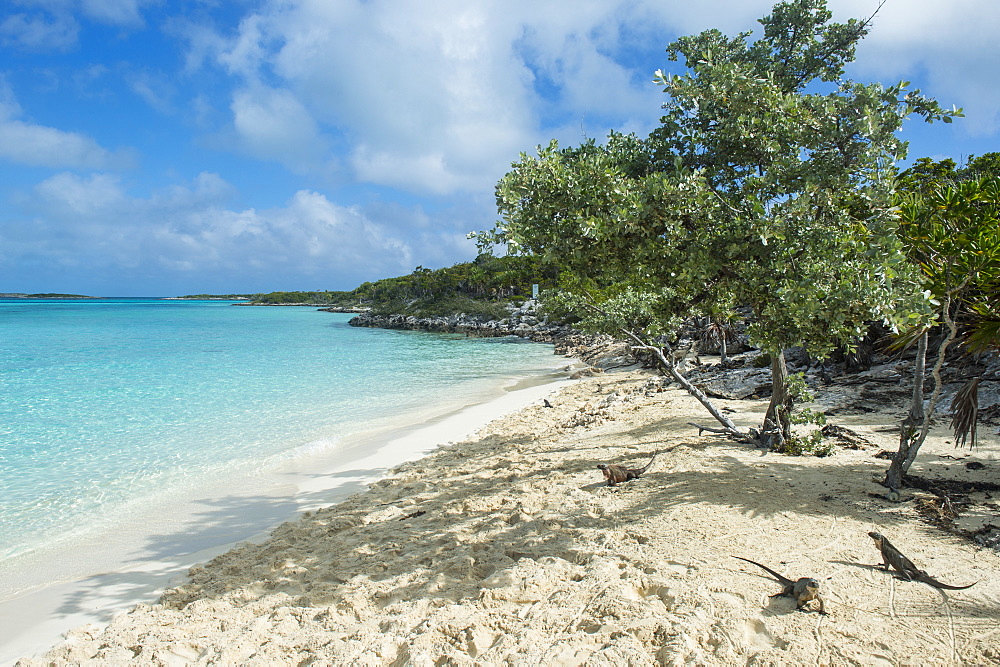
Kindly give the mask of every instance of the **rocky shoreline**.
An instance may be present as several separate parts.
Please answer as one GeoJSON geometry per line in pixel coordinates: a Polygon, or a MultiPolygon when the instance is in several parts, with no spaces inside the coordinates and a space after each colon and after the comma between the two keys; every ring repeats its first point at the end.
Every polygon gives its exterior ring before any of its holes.
{"type": "MultiPolygon", "coordinates": [[[[253,306],[276,307],[315,307],[320,304],[304,302],[268,303],[253,301],[246,301],[231,304],[234,306],[253,306]]],[[[341,313],[362,313],[367,312],[368,308],[354,307],[328,306],[317,309],[321,311],[341,313]]]]}
{"type": "MultiPolygon", "coordinates": [[[[640,355],[636,355],[629,344],[605,335],[586,335],[569,326],[550,322],[533,299],[519,304],[509,304],[507,318],[492,320],[466,314],[421,318],[399,314],[381,315],[363,312],[350,320],[352,326],[462,334],[475,337],[516,336],[554,345],[555,354],[573,357],[588,365],[576,377],[611,370],[646,365],[640,355]]],[[[912,350],[892,355],[872,351],[863,365],[853,365],[846,359],[817,363],[800,347],[785,351],[790,372],[802,372],[807,385],[820,395],[819,402],[829,415],[871,411],[870,403],[890,399],[902,411],[907,404],[911,388],[912,350]]],[[[711,398],[738,400],[765,398],[770,395],[771,381],[769,364],[762,363],[763,353],[749,345],[744,333],[730,344],[730,357],[723,363],[702,363],[700,355],[715,356],[718,352],[717,347],[701,339],[691,322],[679,331],[680,339],[675,345],[675,353],[679,355],[678,369],[711,398]]],[[[951,399],[969,377],[977,375],[985,380],[979,390],[981,421],[995,427],[1000,421],[1000,357],[988,354],[976,359],[951,358],[942,369],[945,385],[937,409],[938,415],[947,415],[951,399]]]]}
{"type": "MultiPolygon", "coordinates": [[[[383,315],[362,312],[349,321],[350,326],[463,334],[470,337],[493,337],[516,336],[536,342],[553,344],[556,355],[572,357],[587,364],[587,368],[574,374],[578,377],[614,369],[626,368],[640,363],[633,353],[629,345],[605,335],[586,335],[567,325],[551,323],[538,309],[538,303],[532,299],[519,304],[508,305],[509,317],[498,320],[486,320],[480,317],[463,314],[422,318],[398,314],[383,315]]],[[[339,310],[324,308],[327,312],[344,312],[339,310]]]]}
{"type": "MultiPolygon", "coordinates": [[[[576,333],[571,327],[552,323],[538,311],[538,303],[534,300],[528,300],[519,305],[511,304],[507,305],[509,316],[498,320],[488,320],[480,316],[471,316],[464,313],[420,318],[412,315],[394,314],[387,315],[362,312],[348,322],[352,326],[407,330],[416,330],[445,333],[458,333],[476,337],[518,336],[540,342],[550,342],[576,333]]],[[[320,310],[331,312],[345,312],[324,307],[320,310]]]]}

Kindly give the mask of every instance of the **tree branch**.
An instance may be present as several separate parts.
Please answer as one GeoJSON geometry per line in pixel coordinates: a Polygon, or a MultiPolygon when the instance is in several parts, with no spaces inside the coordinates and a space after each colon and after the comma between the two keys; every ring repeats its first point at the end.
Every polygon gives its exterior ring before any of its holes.
{"type": "MultiPolygon", "coordinates": [[[[855,31],[851,36],[856,42],[862,38],[865,30],[874,19],[887,0],[881,0],[880,4],[868,18],[860,22],[855,31]]],[[[833,44],[816,58],[823,62],[837,50],[842,48],[848,41],[838,42],[833,44]]],[[[806,81],[816,76],[816,72],[809,70],[804,70],[795,81],[794,89],[796,90],[806,81]]]]}
{"type": "Polygon", "coordinates": [[[747,434],[742,433],[728,417],[720,412],[702,391],[695,386],[677,371],[675,364],[667,360],[664,355],[661,347],[647,344],[632,332],[622,329],[628,336],[638,343],[631,348],[649,351],[656,355],[666,372],[691,395],[702,404],[717,421],[723,425],[724,430],[712,429],[696,425],[699,431],[706,430],[718,433],[724,433],[736,438],[742,439],[747,438],[747,434]]]}
{"type": "MultiPolygon", "coordinates": [[[[632,331],[621,326],[620,331],[637,344],[631,347],[635,350],[639,349],[651,352],[657,357],[665,371],[692,396],[702,404],[708,411],[724,428],[720,429],[710,429],[700,426],[696,426],[700,432],[704,430],[720,433],[724,433],[736,439],[745,440],[750,435],[742,433],[728,417],[720,412],[703,392],[695,386],[677,370],[675,365],[664,356],[662,347],[649,344],[632,331]]],[[[606,317],[608,313],[590,301],[584,301],[584,306],[606,317]]]]}

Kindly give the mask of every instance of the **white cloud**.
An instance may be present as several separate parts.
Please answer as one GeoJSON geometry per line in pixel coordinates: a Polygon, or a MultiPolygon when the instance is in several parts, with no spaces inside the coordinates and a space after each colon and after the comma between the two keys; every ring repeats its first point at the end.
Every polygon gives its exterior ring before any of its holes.
{"type": "Polygon", "coordinates": [[[362,144],[356,148],[352,156],[352,164],[358,178],[362,181],[385,184],[412,191],[420,191],[433,194],[447,194],[461,185],[459,176],[450,172],[445,162],[445,157],[442,152],[428,153],[417,155],[403,155],[387,150],[381,150],[362,144]]]}
{"type": "Polygon", "coordinates": [[[238,195],[237,189],[217,174],[208,172],[202,172],[189,184],[169,186],[153,193],[148,200],[148,205],[154,209],[173,210],[180,209],[195,210],[209,206],[220,206],[238,195]]]}
{"type": "Polygon", "coordinates": [[[77,43],[79,25],[70,15],[58,15],[54,17],[18,13],[7,16],[0,24],[0,42],[6,46],[13,46],[33,51],[66,51],[77,43]]]}
{"type": "Polygon", "coordinates": [[[315,163],[321,155],[321,142],[316,124],[312,117],[296,97],[286,90],[257,86],[236,91],[231,105],[234,127],[242,147],[256,157],[282,161],[293,167],[315,163]]]}
{"type": "MultiPolygon", "coordinates": [[[[910,0],[905,3],[887,2],[874,19],[871,32],[858,48],[858,61],[852,68],[859,78],[863,75],[892,84],[900,79],[921,80],[923,93],[938,99],[947,108],[953,104],[966,107],[967,118],[956,126],[975,136],[994,135],[1000,128],[1000,70],[996,67],[1000,59],[1000,4],[992,0],[953,0],[947,3],[910,0]]],[[[838,15],[870,15],[874,8],[862,0],[841,0],[830,4],[838,15]]]]}
{"type": "MultiPolygon", "coordinates": [[[[543,74],[565,109],[558,123],[567,123],[576,137],[581,123],[594,119],[604,134],[610,116],[618,125],[653,125],[660,94],[650,82],[651,72],[639,80],[613,58],[621,5],[598,2],[563,4],[551,11],[548,3],[464,2],[449,0],[431,4],[347,1],[334,3],[306,0],[271,4],[241,22],[239,32],[218,55],[220,65],[254,85],[275,74],[322,131],[349,145],[357,176],[364,181],[436,194],[479,189],[493,182],[520,151],[548,138],[552,126],[543,127],[543,109],[552,102],[537,96],[535,74],[543,74]]],[[[191,31],[192,53],[202,54],[213,41],[197,31],[191,31]]],[[[193,54],[191,62],[201,62],[202,56],[193,54]]]]}
{"type": "Polygon", "coordinates": [[[271,19],[270,30],[282,36],[282,48],[273,54],[274,67],[320,120],[356,144],[355,161],[360,177],[370,182],[422,190],[434,176],[430,192],[450,192],[457,188],[480,187],[486,174],[491,180],[498,156],[509,154],[531,138],[532,117],[524,83],[528,72],[513,59],[502,25],[491,24],[490,17],[479,5],[444,3],[436,7],[350,3],[349,10],[316,1],[271,19]]]}
{"type": "MultiPolygon", "coordinates": [[[[189,66],[209,61],[212,52],[216,63],[239,80],[239,90],[280,90],[251,103],[238,91],[232,108],[235,129],[254,153],[279,159],[287,164],[300,163],[305,136],[328,136],[328,146],[345,149],[358,180],[437,195],[488,188],[519,153],[553,136],[573,143],[585,135],[603,137],[609,128],[646,132],[657,123],[663,94],[651,81],[654,69],[671,66],[662,50],[676,36],[716,27],[729,34],[761,28],[755,20],[771,11],[772,0],[717,0],[708,3],[650,0],[487,1],[472,3],[455,0],[407,4],[382,0],[271,0],[244,18],[231,38],[190,26],[189,66]],[[638,50],[663,55],[644,66],[629,59],[638,50]]],[[[884,63],[908,62],[926,72],[931,86],[997,108],[992,78],[960,51],[971,31],[987,40],[998,31],[991,21],[998,11],[981,0],[934,5],[915,1],[886,4],[865,47],[884,63]]],[[[831,0],[836,21],[871,14],[877,0],[831,0]]]]}
{"type": "MultiPolygon", "coordinates": [[[[278,276],[294,276],[295,280],[352,281],[359,275],[374,278],[411,271],[415,248],[392,228],[368,218],[359,208],[339,206],[320,193],[300,189],[282,206],[265,209],[235,209],[227,206],[236,190],[216,174],[204,173],[189,183],[171,186],[144,197],[131,197],[117,177],[103,174],[84,176],[62,172],[38,184],[19,206],[31,222],[18,224],[8,220],[0,230],[0,245],[6,262],[16,262],[20,256],[43,258],[55,268],[90,267],[97,272],[110,270],[118,275],[139,268],[148,273],[158,273],[163,284],[199,276],[226,276],[229,284],[273,280],[278,276]]],[[[426,238],[427,243],[439,246],[450,242],[435,233],[426,238]]]]}
{"type": "Polygon", "coordinates": [[[142,7],[161,0],[19,0],[15,3],[23,7],[25,11],[11,12],[0,21],[0,44],[32,51],[67,51],[77,46],[80,27],[78,17],[109,25],[134,28],[143,26],[142,7]]]}
{"type": "Polygon", "coordinates": [[[22,113],[22,109],[12,89],[5,78],[0,75],[0,121],[18,116],[22,113]]]}
{"type": "Polygon", "coordinates": [[[124,26],[139,26],[143,24],[143,20],[141,16],[141,6],[151,4],[157,0],[81,0],[81,9],[83,13],[92,19],[106,24],[124,26]]]}
{"type": "Polygon", "coordinates": [[[120,215],[123,207],[129,204],[117,177],[105,174],[94,174],[84,177],[69,173],[59,173],[40,183],[35,189],[38,200],[46,214],[62,219],[71,220],[98,220],[109,215],[120,215]]]}
{"type": "MultiPolygon", "coordinates": [[[[257,71],[266,56],[267,43],[262,28],[265,19],[258,15],[250,14],[241,21],[239,26],[238,35],[227,43],[223,40],[217,40],[221,52],[218,57],[220,63],[226,67],[231,74],[239,74],[251,79],[255,79],[257,71]]],[[[210,40],[202,38],[206,46],[210,44],[210,40]]]]}
{"type": "Polygon", "coordinates": [[[127,151],[112,152],[100,146],[96,141],[84,135],[32,123],[17,118],[23,113],[7,82],[0,77],[0,159],[22,165],[61,168],[109,169],[128,167],[133,159],[127,151]]]}
{"type": "Polygon", "coordinates": [[[121,168],[131,163],[130,157],[123,153],[113,153],[103,148],[92,139],[80,134],[11,119],[0,120],[0,159],[7,160],[21,165],[61,168],[66,167],[96,169],[121,168]]]}
{"type": "Polygon", "coordinates": [[[160,75],[147,71],[140,71],[129,75],[127,79],[132,90],[152,108],[163,114],[172,114],[174,110],[174,99],[176,92],[173,84],[160,75]]]}

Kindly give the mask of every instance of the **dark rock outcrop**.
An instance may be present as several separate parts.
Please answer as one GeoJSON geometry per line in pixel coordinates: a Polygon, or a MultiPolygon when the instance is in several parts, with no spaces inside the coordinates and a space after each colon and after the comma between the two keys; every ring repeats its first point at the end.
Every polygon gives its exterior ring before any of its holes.
{"type": "Polygon", "coordinates": [[[537,302],[529,300],[519,306],[512,304],[508,307],[510,316],[498,320],[476,315],[468,315],[464,313],[420,318],[411,315],[393,314],[385,315],[369,313],[361,313],[349,321],[350,326],[370,327],[405,330],[416,330],[446,333],[458,333],[475,337],[517,336],[540,342],[554,342],[574,332],[571,328],[564,325],[551,323],[537,312],[537,302]]]}
{"type": "Polygon", "coordinates": [[[509,317],[498,320],[489,320],[480,316],[471,316],[463,314],[421,318],[399,314],[379,315],[368,312],[359,314],[348,322],[353,326],[463,334],[472,337],[488,337],[517,336],[537,342],[554,344],[554,354],[580,359],[596,372],[634,365],[638,362],[629,345],[608,336],[586,335],[566,325],[550,322],[538,309],[537,301],[529,300],[519,305],[508,305],[509,317]]]}

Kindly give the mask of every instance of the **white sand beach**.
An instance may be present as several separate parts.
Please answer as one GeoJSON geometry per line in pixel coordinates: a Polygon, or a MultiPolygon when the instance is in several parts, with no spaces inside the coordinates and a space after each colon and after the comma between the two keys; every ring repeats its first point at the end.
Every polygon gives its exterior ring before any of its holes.
{"type": "Polygon", "coordinates": [[[312,455],[298,457],[258,480],[221,480],[218,489],[178,506],[175,498],[166,498],[156,507],[142,507],[140,517],[126,516],[127,521],[73,542],[71,551],[56,545],[50,552],[6,571],[0,590],[0,665],[12,665],[18,658],[42,652],[60,640],[65,632],[84,624],[103,624],[137,604],[155,602],[167,587],[185,580],[190,566],[212,559],[242,541],[259,542],[265,540],[273,527],[304,512],[341,501],[383,476],[393,467],[432,452],[439,443],[460,440],[492,420],[531,403],[567,381],[565,372],[552,372],[501,389],[488,400],[465,405],[461,398],[451,405],[434,407],[412,424],[374,432],[312,455]]]}
{"type": "MultiPolygon", "coordinates": [[[[877,483],[889,463],[875,454],[895,448],[894,427],[905,408],[888,403],[831,420],[855,433],[852,444],[825,458],[780,456],[698,432],[688,421],[709,422],[695,399],[646,372],[633,369],[540,389],[527,406],[490,423],[460,443],[442,432],[422,435],[428,456],[398,466],[382,479],[338,504],[315,508],[273,530],[267,539],[241,544],[190,570],[190,579],[166,591],[156,604],[140,604],[107,624],[81,626],[49,652],[18,664],[464,665],[845,664],[1000,664],[1000,553],[925,522],[920,513],[936,506],[932,494],[908,489],[900,503],[890,503],[877,483]],[[882,561],[867,532],[880,531],[922,569],[946,584],[975,586],[955,592],[901,580],[875,566],[882,561]],[[818,578],[827,614],[798,610],[771,575],[734,555],[757,561],[792,579],[818,578]],[[644,477],[611,488],[595,466],[604,461],[643,466],[656,451],[660,455],[644,477]]],[[[983,429],[979,449],[955,450],[943,420],[926,444],[911,473],[983,481],[998,479],[1000,449],[994,429],[983,429]]],[[[766,400],[717,401],[742,429],[760,423],[766,400]]],[[[1000,525],[1000,506],[981,493],[978,522],[1000,525]]],[[[386,462],[380,453],[357,468],[376,468],[386,462]]]]}

